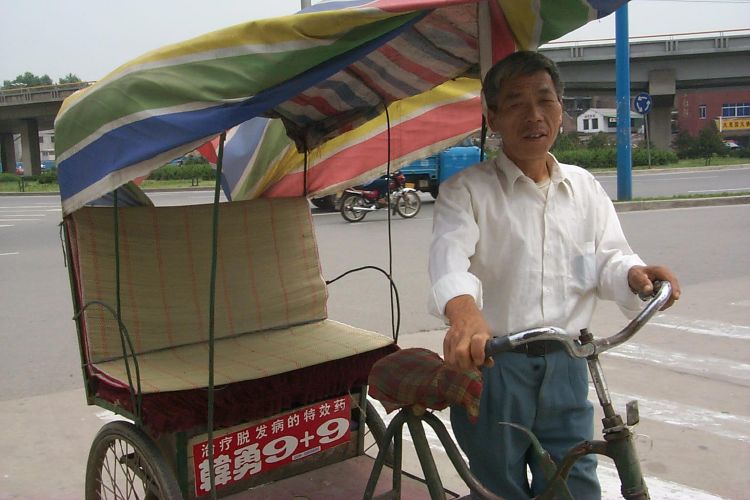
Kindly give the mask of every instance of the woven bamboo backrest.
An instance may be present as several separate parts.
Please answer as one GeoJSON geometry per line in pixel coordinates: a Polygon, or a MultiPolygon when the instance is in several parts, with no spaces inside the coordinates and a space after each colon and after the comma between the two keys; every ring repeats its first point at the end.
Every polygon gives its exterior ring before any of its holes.
{"type": "MultiPolygon", "coordinates": [[[[268,329],[308,323],[326,318],[327,291],[321,274],[308,203],[305,198],[279,198],[220,204],[215,313],[215,335],[217,339],[268,329]]],[[[209,331],[209,295],[212,231],[212,205],[173,207],[131,207],[119,209],[120,267],[120,294],[122,318],[132,340],[135,352],[142,353],[205,341],[209,331]]],[[[72,250],[76,290],[81,306],[93,300],[105,302],[115,309],[115,257],[113,208],[86,207],[67,217],[66,225],[72,250]]],[[[94,305],[87,309],[81,320],[85,346],[90,363],[123,356],[117,322],[104,308],[94,305]]]]}

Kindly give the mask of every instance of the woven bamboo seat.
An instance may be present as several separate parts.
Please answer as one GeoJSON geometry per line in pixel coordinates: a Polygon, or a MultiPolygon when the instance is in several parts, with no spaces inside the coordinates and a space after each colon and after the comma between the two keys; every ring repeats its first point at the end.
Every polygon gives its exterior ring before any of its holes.
{"type": "MultiPolygon", "coordinates": [[[[321,273],[307,200],[303,198],[282,198],[220,204],[215,312],[215,386],[265,379],[323,364],[336,372],[336,361],[382,350],[383,355],[395,349],[392,338],[327,319],[327,290],[321,273]]],[[[139,367],[141,392],[145,395],[204,389],[208,382],[208,334],[212,220],[212,205],[171,207],[131,207],[119,209],[121,320],[127,329],[139,367]]],[[[116,308],[114,220],[112,208],[85,207],[66,218],[78,307],[97,300],[116,308]]],[[[86,368],[96,386],[89,389],[127,407],[122,390],[129,388],[119,327],[111,313],[97,304],[89,306],[79,320],[86,368]]],[[[355,362],[351,379],[362,379],[361,366],[355,362]]],[[[370,356],[366,369],[380,356],[370,356]]]]}

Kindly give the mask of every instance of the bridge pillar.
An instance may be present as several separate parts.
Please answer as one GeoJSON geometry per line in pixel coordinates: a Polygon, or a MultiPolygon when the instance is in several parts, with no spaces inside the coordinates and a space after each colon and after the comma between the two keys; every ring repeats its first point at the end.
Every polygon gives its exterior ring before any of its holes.
{"type": "Polygon", "coordinates": [[[21,133],[22,149],[22,153],[25,175],[37,175],[41,174],[41,163],[39,143],[39,134],[38,123],[36,119],[24,119],[21,133]]]}
{"type": "Polygon", "coordinates": [[[647,116],[650,140],[657,149],[671,149],[671,117],[675,102],[676,92],[676,74],[674,69],[650,70],[648,74],[649,80],[649,92],[652,97],[652,110],[647,116]]]}
{"type": "Polygon", "coordinates": [[[14,142],[12,133],[0,133],[0,162],[2,165],[2,172],[7,173],[15,173],[16,160],[14,142]]]}

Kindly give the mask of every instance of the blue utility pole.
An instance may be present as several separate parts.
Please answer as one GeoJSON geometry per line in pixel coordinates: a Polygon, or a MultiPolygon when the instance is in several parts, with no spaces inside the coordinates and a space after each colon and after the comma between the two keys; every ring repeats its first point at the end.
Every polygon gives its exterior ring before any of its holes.
{"type": "Polygon", "coordinates": [[[628,6],[626,2],[615,12],[616,34],[616,90],[617,112],[617,199],[623,201],[632,199],[632,161],[630,115],[630,80],[629,47],[628,6]]]}

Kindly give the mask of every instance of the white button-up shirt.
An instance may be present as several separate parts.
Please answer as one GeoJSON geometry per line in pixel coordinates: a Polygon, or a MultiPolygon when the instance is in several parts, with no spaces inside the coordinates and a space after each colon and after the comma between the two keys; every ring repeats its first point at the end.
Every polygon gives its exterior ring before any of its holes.
{"type": "Polygon", "coordinates": [[[632,252],[624,236],[612,203],[598,181],[588,172],[576,166],[560,164],[552,157],[551,181],[546,198],[534,182],[501,152],[495,160],[487,161],[458,173],[442,184],[435,206],[429,268],[432,286],[429,308],[432,313],[444,319],[444,307],[450,299],[465,294],[473,296],[495,336],[541,326],[557,326],[573,334],[589,326],[598,298],[615,300],[628,317],[640,311],[641,301],[628,289],[627,272],[634,265],[643,265],[643,261],[632,252]]]}

